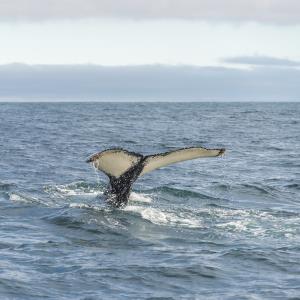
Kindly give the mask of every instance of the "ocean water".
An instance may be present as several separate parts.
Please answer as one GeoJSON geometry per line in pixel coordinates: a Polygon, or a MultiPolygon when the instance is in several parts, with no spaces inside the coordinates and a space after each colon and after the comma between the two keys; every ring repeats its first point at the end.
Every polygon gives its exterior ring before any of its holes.
{"type": "Polygon", "coordinates": [[[39,103],[12,104],[0,103],[0,299],[300,299],[300,103],[55,103],[39,103]],[[225,157],[193,160],[170,166],[145,175],[135,183],[128,207],[121,209],[114,209],[106,205],[103,195],[107,179],[84,161],[92,154],[110,147],[120,147],[144,154],[151,154],[188,146],[223,147],[227,149],[225,157]]]}

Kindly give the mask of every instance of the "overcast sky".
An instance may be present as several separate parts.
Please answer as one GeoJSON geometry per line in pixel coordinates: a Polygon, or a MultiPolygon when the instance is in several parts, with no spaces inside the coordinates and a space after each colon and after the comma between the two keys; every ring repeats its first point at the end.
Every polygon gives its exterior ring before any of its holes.
{"type": "Polygon", "coordinates": [[[25,100],[42,98],[63,100],[68,98],[101,100],[106,99],[156,99],[229,100],[234,98],[258,100],[299,100],[300,44],[300,1],[294,0],[119,0],[0,0],[0,101],[12,99],[25,100]]]}
{"type": "Polygon", "coordinates": [[[135,19],[167,19],[174,18],[183,19],[220,20],[254,21],[280,23],[299,23],[300,11],[300,4],[298,0],[192,0],[89,0],[1,0],[0,5],[0,15],[2,19],[12,20],[21,19],[33,20],[74,18],[101,17],[130,18],[135,19]]]}

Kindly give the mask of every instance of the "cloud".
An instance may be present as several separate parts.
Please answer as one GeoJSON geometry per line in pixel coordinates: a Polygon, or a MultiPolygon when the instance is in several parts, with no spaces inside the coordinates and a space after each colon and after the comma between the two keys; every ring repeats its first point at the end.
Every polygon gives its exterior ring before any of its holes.
{"type": "Polygon", "coordinates": [[[163,65],[108,67],[93,65],[38,65],[10,64],[8,65],[0,65],[0,100],[5,101],[17,100],[38,101],[48,100],[59,101],[65,100],[82,101],[115,101],[208,101],[212,100],[219,101],[300,101],[300,70],[290,68],[284,69],[278,68],[259,68],[251,70],[245,70],[216,67],[171,66],[163,65]]]}
{"type": "Polygon", "coordinates": [[[231,21],[250,21],[284,23],[300,23],[300,0],[192,0],[42,0],[2,0],[0,3],[0,20],[14,20],[18,19],[29,20],[59,19],[72,18],[91,18],[106,17],[121,18],[144,19],[165,19],[174,18],[218,21],[222,20],[231,21]]]}
{"type": "Polygon", "coordinates": [[[256,55],[254,56],[242,56],[225,58],[221,61],[223,62],[233,64],[249,65],[258,66],[266,66],[285,67],[296,67],[300,66],[300,62],[283,58],[279,58],[267,56],[262,56],[256,55]]]}

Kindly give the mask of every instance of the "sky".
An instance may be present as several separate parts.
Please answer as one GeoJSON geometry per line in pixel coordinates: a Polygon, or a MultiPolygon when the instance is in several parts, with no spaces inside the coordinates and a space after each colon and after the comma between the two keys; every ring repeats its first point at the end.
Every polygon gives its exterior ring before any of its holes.
{"type": "Polygon", "coordinates": [[[300,1],[294,0],[115,0],[0,0],[0,101],[65,101],[111,100],[188,101],[300,101],[300,1]]]}

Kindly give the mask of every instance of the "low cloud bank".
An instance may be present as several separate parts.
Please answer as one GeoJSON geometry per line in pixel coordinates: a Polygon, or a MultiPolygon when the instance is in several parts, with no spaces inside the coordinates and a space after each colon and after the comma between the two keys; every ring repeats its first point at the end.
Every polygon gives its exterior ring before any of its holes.
{"type": "Polygon", "coordinates": [[[256,66],[265,66],[286,67],[296,67],[300,66],[300,62],[288,59],[265,56],[255,55],[257,56],[242,56],[226,58],[222,60],[223,62],[233,64],[247,65],[256,66]]]}
{"type": "Polygon", "coordinates": [[[138,66],[108,67],[93,65],[38,65],[10,64],[0,66],[0,101],[7,101],[109,101],[300,101],[300,70],[296,68],[272,68],[262,67],[246,70],[217,67],[173,66],[160,65],[138,66]]]}

